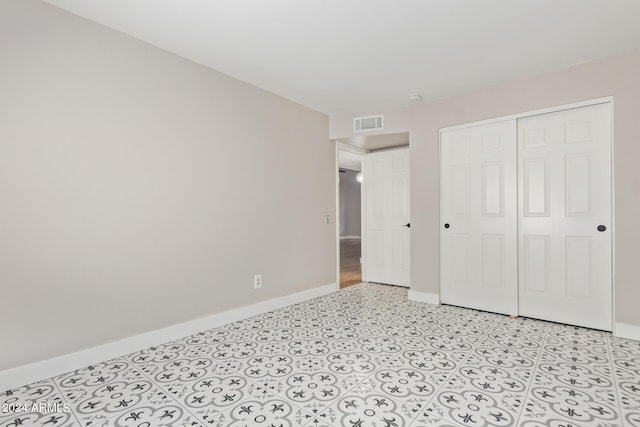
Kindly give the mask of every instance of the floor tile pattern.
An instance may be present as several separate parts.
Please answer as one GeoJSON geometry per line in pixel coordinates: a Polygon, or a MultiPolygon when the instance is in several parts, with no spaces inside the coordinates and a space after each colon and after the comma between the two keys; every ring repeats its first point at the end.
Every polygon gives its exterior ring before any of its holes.
{"type": "Polygon", "coordinates": [[[547,427],[623,426],[640,427],[640,342],[616,338],[608,333],[529,319],[510,317],[449,306],[435,306],[407,300],[407,289],[374,284],[361,284],[321,297],[71,372],[61,376],[0,393],[0,427],[35,426],[108,426],[123,427],[160,426],[387,427],[465,426],[474,427],[497,426],[547,427]]]}

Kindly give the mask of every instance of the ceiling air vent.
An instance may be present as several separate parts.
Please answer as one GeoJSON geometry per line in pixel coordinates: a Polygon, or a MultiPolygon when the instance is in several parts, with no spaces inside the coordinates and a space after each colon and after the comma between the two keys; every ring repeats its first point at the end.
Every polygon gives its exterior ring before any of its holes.
{"type": "Polygon", "coordinates": [[[384,115],[379,115],[375,116],[362,117],[354,118],[354,132],[362,132],[367,131],[380,130],[384,129],[384,115]]]}

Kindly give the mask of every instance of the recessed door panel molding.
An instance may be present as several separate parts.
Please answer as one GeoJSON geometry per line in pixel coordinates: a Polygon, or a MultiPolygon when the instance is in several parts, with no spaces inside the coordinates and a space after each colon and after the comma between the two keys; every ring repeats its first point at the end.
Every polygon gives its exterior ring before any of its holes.
{"type": "Polygon", "coordinates": [[[391,215],[398,216],[408,216],[409,212],[405,211],[408,207],[408,196],[409,198],[407,181],[408,177],[401,176],[392,178],[392,187],[391,196],[392,202],[390,206],[393,210],[391,215]]]}
{"type": "Polygon", "coordinates": [[[408,171],[408,159],[406,159],[402,157],[397,157],[393,159],[392,167],[392,171],[395,172],[403,172],[408,171]]]}
{"type": "Polygon", "coordinates": [[[482,236],[482,242],[483,246],[482,251],[483,273],[483,286],[494,288],[505,288],[504,276],[505,268],[505,239],[504,235],[492,234],[486,234],[482,236]]]}
{"type": "Polygon", "coordinates": [[[385,268],[385,234],[384,230],[372,230],[371,236],[372,256],[373,254],[371,261],[373,262],[373,266],[377,268],[385,268]]]}
{"type": "Polygon", "coordinates": [[[451,173],[450,190],[453,197],[451,198],[452,208],[452,214],[457,217],[468,217],[470,214],[469,210],[470,198],[470,183],[471,166],[467,164],[452,166],[450,172],[451,173]]]}
{"type": "Polygon", "coordinates": [[[501,135],[491,133],[481,134],[482,153],[488,153],[495,152],[503,150],[503,143],[501,135]]]}
{"type": "Polygon", "coordinates": [[[452,140],[450,144],[447,148],[447,151],[450,153],[451,157],[463,157],[469,155],[469,145],[467,139],[465,135],[462,135],[452,140]]]}
{"type": "Polygon", "coordinates": [[[519,310],[521,315],[604,330],[612,330],[612,233],[611,194],[612,190],[611,149],[611,103],[599,104],[522,118],[518,120],[519,223],[519,260],[520,278],[519,310]],[[546,145],[533,148],[527,141],[532,132],[541,134],[544,130],[546,145]],[[547,258],[542,258],[543,246],[534,236],[547,234],[547,258]],[[546,281],[545,289],[540,289],[538,284],[546,281]]]}
{"type": "Polygon", "coordinates": [[[470,260],[470,234],[453,233],[451,237],[451,259],[450,270],[453,282],[459,285],[469,285],[470,271],[471,269],[469,264],[470,260]]]}
{"type": "Polygon", "coordinates": [[[503,172],[504,164],[501,160],[500,162],[482,162],[482,212],[483,216],[504,216],[504,174],[503,172]]]}
{"type": "Polygon", "coordinates": [[[534,158],[523,160],[524,192],[524,216],[541,216],[548,217],[550,213],[549,210],[549,183],[547,159],[543,158],[534,158]]]}
{"type": "Polygon", "coordinates": [[[369,189],[369,195],[371,200],[372,206],[372,215],[379,218],[384,217],[387,209],[385,189],[385,184],[384,180],[377,177],[374,177],[368,185],[369,189]]]}
{"type": "Polygon", "coordinates": [[[522,275],[523,281],[523,289],[524,293],[533,292],[544,293],[548,291],[548,284],[550,268],[550,236],[546,235],[523,235],[523,252],[520,263],[524,274],[522,275]]]}
{"type": "Polygon", "coordinates": [[[392,231],[392,243],[393,247],[392,254],[392,265],[394,269],[403,269],[406,267],[405,264],[407,258],[405,255],[406,244],[405,246],[406,233],[399,229],[392,231]]]}
{"type": "Polygon", "coordinates": [[[363,273],[363,280],[374,282],[405,286],[410,285],[410,213],[409,148],[404,148],[367,154],[363,158],[363,195],[364,200],[363,273]]]}
{"type": "Polygon", "coordinates": [[[580,216],[588,216],[592,215],[591,206],[591,197],[592,185],[591,178],[592,174],[591,167],[591,153],[581,153],[577,154],[565,155],[565,214],[567,217],[580,216]]]}
{"type": "Polygon", "coordinates": [[[593,238],[578,236],[566,236],[565,239],[566,295],[570,297],[593,298],[592,287],[592,277],[593,279],[592,264],[594,263],[593,254],[593,238]]]}
{"type": "Polygon", "coordinates": [[[523,134],[523,138],[522,147],[523,150],[539,148],[548,146],[549,144],[547,140],[547,132],[545,128],[541,128],[531,127],[526,130],[523,134]]]}
{"type": "Polygon", "coordinates": [[[565,124],[565,143],[567,144],[579,142],[584,142],[592,140],[593,136],[592,135],[591,128],[592,124],[590,120],[585,120],[583,121],[567,121],[565,124]]]}
{"type": "Polygon", "coordinates": [[[387,166],[385,161],[382,159],[376,159],[372,160],[372,165],[373,165],[369,173],[369,175],[374,177],[375,178],[386,175],[385,174],[386,170],[385,166],[387,166]]]}
{"type": "Polygon", "coordinates": [[[441,302],[506,314],[517,314],[517,209],[516,160],[517,136],[515,119],[506,121],[442,132],[441,137],[441,271],[441,302]]]}

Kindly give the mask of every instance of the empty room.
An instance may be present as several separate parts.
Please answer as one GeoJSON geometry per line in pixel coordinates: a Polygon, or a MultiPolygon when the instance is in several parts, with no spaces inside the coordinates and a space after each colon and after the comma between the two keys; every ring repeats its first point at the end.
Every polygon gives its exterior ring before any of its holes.
{"type": "Polygon", "coordinates": [[[123,427],[213,426],[254,427],[640,427],[640,395],[640,3],[636,0],[321,0],[0,0],[0,426],[123,427]]]}

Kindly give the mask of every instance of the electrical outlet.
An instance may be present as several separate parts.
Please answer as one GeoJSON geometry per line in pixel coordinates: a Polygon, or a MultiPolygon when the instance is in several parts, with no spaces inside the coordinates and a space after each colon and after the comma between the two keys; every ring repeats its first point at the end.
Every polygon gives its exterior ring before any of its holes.
{"type": "Polygon", "coordinates": [[[262,276],[261,274],[257,274],[255,275],[254,276],[254,289],[260,289],[262,286],[262,276]]]}

